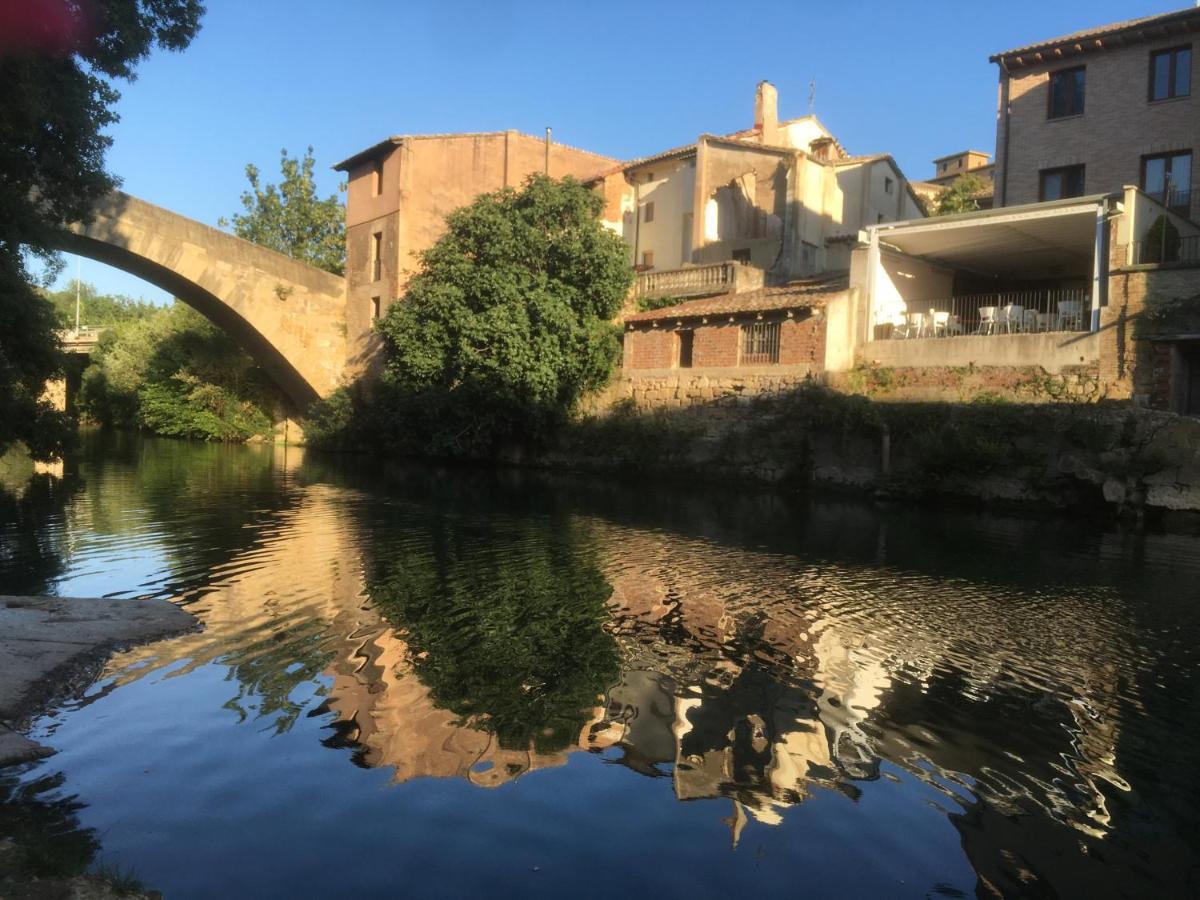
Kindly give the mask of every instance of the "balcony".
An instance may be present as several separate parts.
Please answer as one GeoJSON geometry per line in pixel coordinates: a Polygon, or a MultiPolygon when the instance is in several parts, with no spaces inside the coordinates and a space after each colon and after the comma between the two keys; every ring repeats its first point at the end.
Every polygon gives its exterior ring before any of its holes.
{"type": "Polygon", "coordinates": [[[690,298],[740,292],[763,287],[762,271],[736,262],[723,262],[709,265],[693,266],[671,270],[639,272],[635,285],[635,297],[639,299],[645,298],[670,297],[690,298]]]}

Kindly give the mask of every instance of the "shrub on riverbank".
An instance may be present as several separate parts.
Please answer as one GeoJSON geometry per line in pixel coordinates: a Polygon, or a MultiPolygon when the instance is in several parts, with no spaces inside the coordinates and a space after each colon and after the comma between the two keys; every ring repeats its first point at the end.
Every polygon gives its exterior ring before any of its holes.
{"type": "Polygon", "coordinates": [[[216,441],[240,441],[271,432],[274,411],[282,405],[282,397],[267,375],[225,334],[188,307],[178,303],[146,317],[117,325],[104,334],[83,377],[79,403],[81,415],[105,426],[144,429],[160,435],[216,441]]]}

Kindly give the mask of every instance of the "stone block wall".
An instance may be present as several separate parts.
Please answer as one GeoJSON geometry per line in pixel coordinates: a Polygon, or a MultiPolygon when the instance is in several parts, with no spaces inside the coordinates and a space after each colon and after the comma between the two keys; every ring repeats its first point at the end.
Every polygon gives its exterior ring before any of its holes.
{"type": "Polygon", "coordinates": [[[1150,406],[1163,401],[1162,409],[1169,408],[1163,397],[1169,397],[1169,389],[1156,400],[1154,387],[1156,363],[1151,342],[1138,338],[1138,329],[1147,329],[1147,324],[1138,320],[1157,306],[1174,300],[1200,295],[1200,267],[1138,266],[1114,270],[1110,276],[1108,304],[1101,312],[1100,377],[1111,399],[1131,399],[1137,405],[1150,406]]]}
{"type": "Polygon", "coordinates": [[[804,367],[773,368],[757,367],[753,369],[711,370],[707,373],[684,370],[654,374],[625,374],[606,398],[611,402],[631,400],[638,409],[702,406],[720,402],[731,403],[761,395],[788,391],[808,382],[813,374],[804,367]]]}

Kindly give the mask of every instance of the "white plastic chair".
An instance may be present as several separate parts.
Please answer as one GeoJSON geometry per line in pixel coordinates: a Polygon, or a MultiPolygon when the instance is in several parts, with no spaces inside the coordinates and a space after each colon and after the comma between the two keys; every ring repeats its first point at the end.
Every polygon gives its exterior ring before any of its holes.
{"type": "Polygon", "coordinates": [[[1015,331],[1020,332],[1023,319],[1023,307],[1015,304],[1008,304],[1000,308],[998,318],[998,325],[1003,327],[1007,333],[1011,333],[1015,331]]]}
{"type": "Polygon", "coordinates": [[[950,318],[950,312],[933,310],[929,313],[930,319],[930,329],[933,337],[946,336],[950,318]]]}
{"type": "Polygon", "coordinates": [[[1081,329],[1081,301],[1061,301],[1058,305],[1058,330],[1076,331],[1081,329]]]}
{"type": "Polygon", "coordinates": [[[1038,320],[1039,314],[1036,309],[1026,308],[1023,314],[1022,326],[1021,330],[1026,333],[1030,333],[1038,331],[1038,320]]]}
{"type": "Polygon", "coordinates": [[[946,330],[946,335],[963,335],[963,327],[959,316],[955,314],[950,314],[947,319],[946,330]]]}
{"type": "Polygon", "coordinates": [[[927,327],[926,314],[922,312],[908,313],[909,327],[909,337],[922,337],[927,327]]]}
{"type": "Polygon", "coordinates": [[[907,314],[903,313],[896,313],[891,317],[892,333],[892,338],[905,338],[908,336],[909,326],[907,314]]]}
{"type": "Polygon", "coordinates": [[[991,306],[978,307],[980,319],[979,325],[977,329],[977,333],[982,334],[994,334],[998,324],[997,307],[991,306]]]}

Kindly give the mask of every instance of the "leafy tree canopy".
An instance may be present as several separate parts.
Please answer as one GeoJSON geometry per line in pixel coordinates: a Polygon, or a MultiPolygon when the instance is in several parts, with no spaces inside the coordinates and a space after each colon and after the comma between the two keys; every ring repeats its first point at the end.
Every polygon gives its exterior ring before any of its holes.
{"type": "Polygon", "coordinates": [[[343,274],[345,262],[345,220],[343,207],[336,195],[318,199],[315,186],[313,148],[309,146],[303,158],[289,157],[286,149],[281,151],[282,183],[262,185],[258,168],[251,163],[245,167],[251,189],[241,195],[244,212],[219,221],[224,228],[230,225],[237,236],[338,275],[343,274]]]}
{"type": "MultiPolygon", "coordinates": [[[[112,326],[124,322],[147,318],[162,308],[150,302],[121,295],[110,295],[100,294],[92,283],[78,282],[81,327],[95,328],[112,326]]],[[[75,322],[77,281],[71,280],[65,289],[44,293],[45,297],[52,305],[57,326],[61,329],[74,328],[75,322]]]]}
{"type": "Polygon", "coordinates": [[[53,235],[67,223],[87,219],[96,201],[115,186],[117,180],[104,170],[104,155],[112,139],[101,133],[118,119],[112,108],[119,96],[113,81],[133,78],[135,66],[156,46],[175,51],[185,48],[198,31],[203,8],[200,0],[92,0],[86,4],[54,0],[32,0],[7,11],[0,39],[0,190],[0,450],[22,439],[36,456],[51,456],[68,436],[65,419],[39,400],[45,381],[59,368],[53,309],[30,288],[29,256],[39,257],[54,271],[53,235]]]}
{"type": "Polygon", "coordinates": [[[493,452],[502,441],[531,439],[568,412],[584,393],[605,385],[620,354],[618,331],[612,322],[626,297],[633,278],[626,244],[598,220],[603,200],[574,179],[556,180],[537,174],[519,191],[510,188],[478,197],[475,202],[448,215],[446,235],[422,255],[420,270],[378,326],[387,350],[383,380],[399,399],[395,411],[410,449],[438,454],[473,455],[493,452]]]}
{"type": "Polygon", "coordinates": [[[969,173],[962,174],[947,188],[938,195],[935,215],[946,215],[974,211],[980,209],[978,197],[988,191],[988,182],[980,176],[969,173]]]}
{"type": "Polygon", "coordinates": [[[178,303],[146,317],[119,324],[103,334],[84,375],[79,401],[81,413],[104,425],[145,429],[161,435],[216,441],[241,441],[272,431],[272,414],[283,400],[266,374],[227,335],[190,308],[178,303]]]}

